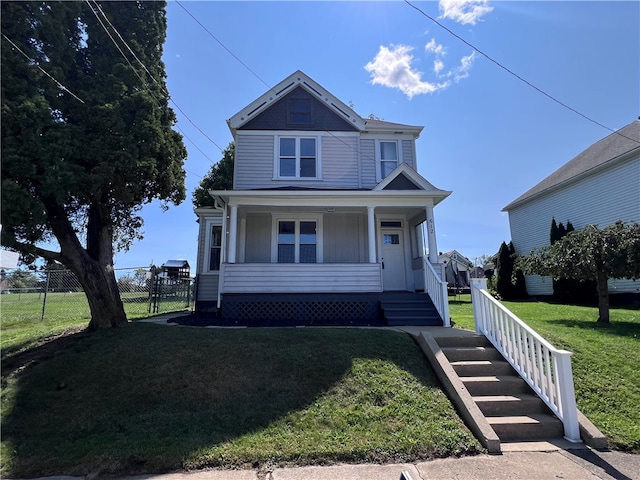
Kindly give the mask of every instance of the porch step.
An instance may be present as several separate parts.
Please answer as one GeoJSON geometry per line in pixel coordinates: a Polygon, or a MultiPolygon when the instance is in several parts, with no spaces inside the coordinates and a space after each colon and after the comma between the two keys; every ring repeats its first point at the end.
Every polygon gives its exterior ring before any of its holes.
{"type": "Polygon", "coordinates": [[[410,325],[423,326],[442,326],[443,322],[428,295],[421,293],[400,292],[396,293],[385,293],[380,296],[380,306],[382,315],[384,320],[387,325],[404,326],[410,325]]]}
{"type": "Polygon", "coordinates": [[[501,442],[513,442],[561,439],[564,432],[563,424],[551,411],[484,336],[470,335],[463,337],[437,337],[436,341],[453,370],[471,396],[471,401],[475,403],[482,414],[501,442]]]}

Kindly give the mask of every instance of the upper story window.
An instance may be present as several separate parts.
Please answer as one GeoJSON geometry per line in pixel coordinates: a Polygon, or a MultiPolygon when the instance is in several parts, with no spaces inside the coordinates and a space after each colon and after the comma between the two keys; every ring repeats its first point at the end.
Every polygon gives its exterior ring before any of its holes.
{"type": "Polygon", "coordinates": [[[387,177],[398,165],[400,163],[399,146],[398,142],[394,140],[378,140],[376,143],[376,157],[378,169],[379,181],[387,177]]]}
{"type": "Polygon", "coordinates": [[[307,125],[311,124],[311,100],[307,98],[290,98],[288,106],[289,108],[289,123],[297,125],[307,125]]]}
{"type": "Polygon", "coordinates": [[[277,146],[277,161],[276,165],[276,178],[311,179],[318,178],[318,169],[317,138],[313,137],[278,137],[277,146]]]}

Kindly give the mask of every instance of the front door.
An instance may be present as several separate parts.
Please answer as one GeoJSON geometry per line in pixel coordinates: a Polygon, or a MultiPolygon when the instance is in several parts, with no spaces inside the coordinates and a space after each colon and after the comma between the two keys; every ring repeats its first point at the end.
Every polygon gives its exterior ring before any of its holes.
{"type": "Polygon", "coordinates": [[[382,237],[382,249],[383,289],[386,291],[391,291],[406,290],[406,284],[405,261],[403,235],[403,231],[399,229],[389,230],[386,229],[381,231],[382,237]]]}

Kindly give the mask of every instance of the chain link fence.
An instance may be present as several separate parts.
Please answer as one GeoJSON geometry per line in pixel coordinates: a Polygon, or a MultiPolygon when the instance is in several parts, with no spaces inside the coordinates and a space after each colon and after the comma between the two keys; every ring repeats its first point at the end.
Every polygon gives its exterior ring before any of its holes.
{"type": "MultiPolygon", "coordinates": [[[[0,311],[3,319],[22,320],[39,320],[90,319],[90,309],[84,292],[78,280],[71,271],[62,269],[52,269],[33,272],[25,269],[0,270],[0,311]]],[[[142,318],[160,313],[165,313],[190,309],[193,305],[193,279],[184,276],[179,277],[165,273],[158,266],[146,267],[124,268],[115,270],[117,283],[126,314],[128,319],[142,318]]]]}

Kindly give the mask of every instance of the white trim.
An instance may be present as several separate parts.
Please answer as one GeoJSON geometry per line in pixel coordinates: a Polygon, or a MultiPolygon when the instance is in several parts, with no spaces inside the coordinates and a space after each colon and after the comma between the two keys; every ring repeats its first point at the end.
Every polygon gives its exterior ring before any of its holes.
{"type": "Polygon", "coordinates": [[[316,263],[320,264],[323,263],[323,214],[307,213],[298,213],[294,212],[288,213],[272,213],[271,240],[271,263],[278,263],[277,259],[278,255],[278,221],[292,221],[296,222],[296,260],[295,264],[298,264],[299,250],[299,223],[302,221],[312,221],[316,222],[316,263]]]}

